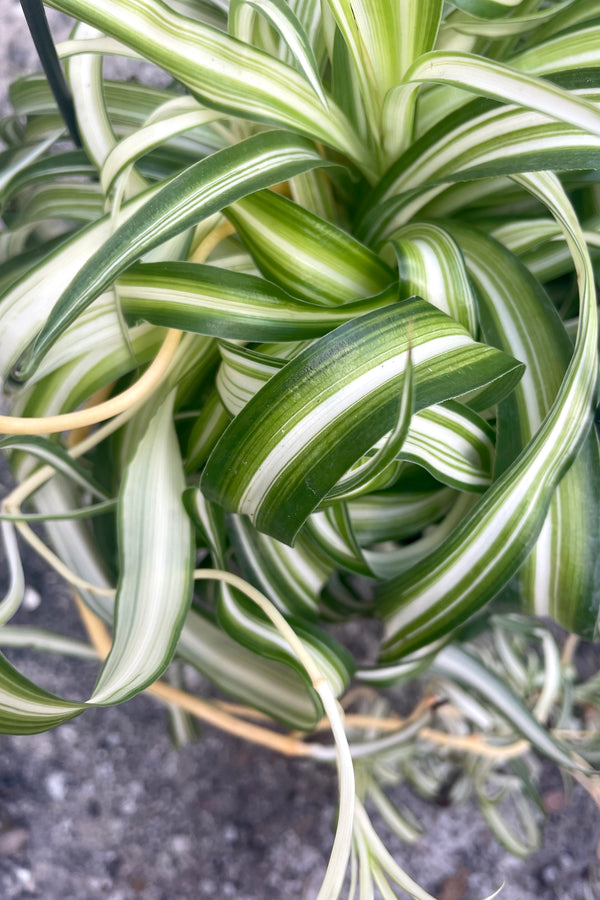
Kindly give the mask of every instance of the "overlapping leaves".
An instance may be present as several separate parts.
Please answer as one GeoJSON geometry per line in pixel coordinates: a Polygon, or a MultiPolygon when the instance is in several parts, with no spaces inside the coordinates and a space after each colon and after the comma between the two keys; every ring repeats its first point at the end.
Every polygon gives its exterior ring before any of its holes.
{"type": "MultiPolygon", "coordinates": [[[[467,648],[447,646],[462,625],[498,596],[593,638],[600,604],[598,561],[600,466],[594,420],[598,363],[594,262],[586,245],[599,246],[600,60],[595,4],[476,0],[416,2],[235,0],[226,16],[212,4],[165,6],[155,0],[53,0],[52,5],[86,22],[62,49],[86,152],[53,149],[62,125],[48,88],[39,77],[25,79],[12,90],[16,116],[3,123],[3,209],[0,374],[15,375],[13,413],[46,417],[80,405],[98,388],[110,395],[157,353],[167,328],[186,333],[159,385],[80,466],[58,438],[4,443],[22,480],[34,473],[40,457],[61,473],[31,495],[36,513],[8,507],[1,516],[11,578],[0,612],[7,619],[19,605],[24,586],[15,534],[34,515],[47,517],[46,532],[88,605],[114,628],[113,646],[90,703],[117,703],[154,681],[175,655],[193,665],[226,693],[294,727],[313,728],[323,712],[321,698],[281,634],[242,592],[228,585],[198,589],[191,607],[194,564],[236,568],[283,613],[333,690],[341,694],[353,676],[353,659],[322,630],[323,620],[367,614],[384,618],[385,641],[380,664],[357,675],[369,684],[390,684],[425,668],[440,651],[434,674],[456,691],[473,690],[541,751],[568,768],[570,753],[467,648]],[[143,56],[175,77],[179,86],[160,89],[104,81],[100,59],[109,52],[143,56]],[[89,516],[101,546],[119,550],[104,567],[84,517],[89,516]],[[355,592],[356,574],[379,583],[374,592],[355,592]],[[575,347],[571,342],[561,315],[578,318],[575,347]]],[[[29,683],[3,658],[0,665],[0,729],[39,731],[80,713],[87,703],[64,701],[29,683]]],[[[369,896],[369,853],[381,890],[391,892],[383,873],[422,897],[386,857],[359,805],[354,827],[362,890],[369,896]]],[[[507,831],[486,791],[486,768],[473,766],[473,779],[492,827],[507,831]]],[[[334,857],[338,887],[349,848],[347,833],[334,857]]],[[[556,694],[555,676],[537,700],[536,713],[556,694]]]]}

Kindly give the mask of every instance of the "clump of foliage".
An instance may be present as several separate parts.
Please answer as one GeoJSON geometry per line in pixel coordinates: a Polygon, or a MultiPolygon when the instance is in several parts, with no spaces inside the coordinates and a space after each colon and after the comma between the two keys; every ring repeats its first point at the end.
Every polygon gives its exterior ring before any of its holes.
{"type": "Polygon", "coordinates": [[[276,749],[338,764],[341,800],[333,851],[319,899],[338,897],[352,859],[350,893],[429,896],[399,868],[374,831],[364,804],[374,806],[401,837],[414,840],[419,826],[388,800],[384,786],[405,778],[429,796],[451,783],[455,797],[474,792],[491,827],[514,852],[526,854],[540,841],[532,746],[596,791],[590,772],[600,756],[594,733],[600,712],[598,677],[580,683],[574,661],[577,637],[595,638],[600,600],[600,462],[594,420],[598,365],[594,263],[600,243],[600,22],[596,2],[486,0],[51,0],[76,20],[71,39],[57,47],[67,75],[58,97],[77,147],[67,144],[63,119],[45,76],[31,75],[12,85],[13,116],[3,121],[0,372],[11,407],[0,426],[19,486],[3,501],[1,525],[11,582],[1,607],[0,643],[105,658],[94,692],[85,702],[52,696],[0,657],[0,729],[29,733],[56,726],[92,705],[116,704],[147,688],[185,711],[276,749]],[[8,623],[24,594],[17,533],[61,572],[76,592],[91,644],[8,623]],[[103,57],[144,58],[172,76],[166,88],[105,78],[103,57]],[[342,644],[342,623],[369,617],[384,625],[379,658],[367,665],[342,644]],[[184,662],[195,668],[237,704],[208,703],[158,679],[184,662]],[[414,679],[424,685],[422,700],[408,718],[398,718],[386,689],[414,679]],[[326,715],[334,740],[314,732],[326,715]],[[31,521],[44,521],[45,541],[32,530],[31,521]],[[565,643],[550,619],[572,634],[565,643]]]}

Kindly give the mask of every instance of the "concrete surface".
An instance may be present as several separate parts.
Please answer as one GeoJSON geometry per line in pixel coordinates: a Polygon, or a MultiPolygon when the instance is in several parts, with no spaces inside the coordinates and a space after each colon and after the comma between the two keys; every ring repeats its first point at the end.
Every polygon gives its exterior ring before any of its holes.
{"type": "MultiPolygon", "coordinates": [[[[205,897],[251,900],[315,898],[332,840],[336,790],[335,773],[329,768],[288,760],[203,727],[200,742],[175,752],[169,740],[164,711],[149,697],[140,697],[116,709],[93,710],[53,732],[36,736],[0,736],[0,899],[36,897],[45,900],[194,900],[205,897]]],[[[443,900],[466,900],[487,895],[505,881],[504,900],[600,900],[596,848],[600,835],[600,814],[585,793],[576,787],[569,806],[549,816],[545,847],[524,862],[509,855],[496,844],[477,809],[469,805],[450,809],[423,803],[402,786],[393,795],[410,805],[427,829],[426,837],[410,849],[388,841],[401,865],[443,900]]],[[[29,609],[21,613],[21,620],[79,635],[80,626],[69,596],[56,576],[26,552],[29,609]]],[[[51,660],[22,651],[10,655],[28,676],[63,695],[81,695],[93,682],[96,668],[90,664],[51,660]]],[[[29,67],[32,56],[17,0],[3,0],[0,35],[0,108],[6,109],[6,81],[29,67]]],[[[558,774],[549,766],[542,777],[546,797],[561,806],[561,783],[558,774]]],[[[2,469],[0,491],[6,493],[9,477],[2,469]]]]}

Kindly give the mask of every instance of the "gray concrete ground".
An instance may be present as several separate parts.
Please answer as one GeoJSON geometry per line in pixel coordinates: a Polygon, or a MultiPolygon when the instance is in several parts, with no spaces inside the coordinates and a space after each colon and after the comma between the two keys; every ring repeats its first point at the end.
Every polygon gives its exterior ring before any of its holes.
{"type": "MultiPolygon", "coordinates": [[[[336,790],[334,770],[289,760],[203,727],[200,742],[174,751],[167,733],[165,711],[149,697],[140,697],[118,708],[92,711],[53,732],[35,736],[0,736],[0,899],[36,897],[46,900],[195,900],[206,896],[250,900],[315,898],[332,840],[336,790]]],[[[442,900],[466,900],[487,895],[503,883],[505,900],[600,900],[596,850],[600,834],[600,814],[586,794],[577,787],[568,806],[549,815],[544,848],[525,861],[513,858],[496,844],[476,807],[443,808],[422,802],[401,786],[393,796],[411,807],[426,828],[426,836],[410,849],[389,838],[389,845],[401,865],[442,900]]],[[[57,577],[29,553],[25,553],[30,606],[22,615],[33,624],[80,635],[80,626],[68,593],[57,577]]],[[[64,695],[83,695],[95,678],[95,666],[15,652],[10,656],[30,678],[64,695]]],[[[3,0],[0,24],[0,95],[5,103],[7,80],[29,67],[31,56],[17,0],[3,0]]],[[[562,795],[559,775],[550,767],[544,769],[543,786],[549,803],[560,806],[562,795]]],[[[0,469],[0,495],[7,493],[8,475],[0,469]]]]}

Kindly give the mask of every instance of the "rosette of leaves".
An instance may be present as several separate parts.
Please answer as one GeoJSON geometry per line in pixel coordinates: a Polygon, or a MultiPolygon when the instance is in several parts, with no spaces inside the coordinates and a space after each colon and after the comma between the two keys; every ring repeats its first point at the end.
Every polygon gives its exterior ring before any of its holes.
{"type": "MultiPolygon", "coordinates": [[[[338,703],[352,680],[380,690],[427,672],[468,731],[488,735],[484,764],[464,763],[490,825],[518,853],[534,846],[531,777],[503,747],[519,737],[579,776],[598,757],[592,741],[573,748],[555,727],[577,721],[594,688],[565,689],[574,672],[539,616],[589,640],[595,638],[600,600],[600,465],[594,421],[598,367],[594,263],[600,243],[600,22],[596,3],[501,0],[230,0],[53,0],[49,5],[74,17],[72,37],[57,47],[66,80],[37,13],[49,78],[32,74],[11,86],[14,115],[3,121],[0,369],[10,409],[0,426],[19,486],[4,500],[1,523],[11,584],[0,606],[2,641],[57,652],[106,655],[95,689],[86,701],[54,697],[0,658],[0,728],[31,733],[60,724],[91,706],[117,703],[154,684],[172,662],[189,663],[239,705],[309,734],[327,714],[336,744],[300,742],[306,755],[339,763],[340,808],[332,858],[319,898],[338,897],[351,856],[352,886],[393,896],[394,883],[416,897],[429,896],[399,869],[374,833],[362,802],[367,798],[409,839],[416,829],[393,810],[378,783],[412,772],[425,793],[433,778],[411,754],[439,713],[426,701],[407,722],[377,721],[380,700],[367,702],[368,740],[356,716],[344,724],[338,703]],[[95,647],[7,623],[20,606],[24,587],[16,533],[40,552],[77,590],[95,647]],[[363,617],[384,623],[379,660],[368,667],[336,638],[336,624],[363,617]],[[107,78],[102,63],[110,55],[146,60],[167,73],[166,87],[107,78]],[[509,786],[516,793],[527,837],[516,837],[499,810],[509,786]],[[31,520],[44,522],[44,540],[31,529],[31,520]],[[69,145],[62,113],[78,146],[69,145]]],[[[268,727],[239,724],[239,733],[269,744],[268,727]]],[[[447,747],[477,753],[479,745],[461,746],[447,719],[447,747]]],[[[235,731],[236,716],[228,713],[220,724],[235,731]]]]}

